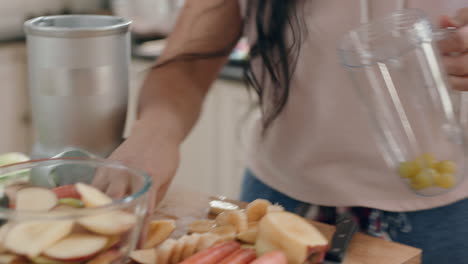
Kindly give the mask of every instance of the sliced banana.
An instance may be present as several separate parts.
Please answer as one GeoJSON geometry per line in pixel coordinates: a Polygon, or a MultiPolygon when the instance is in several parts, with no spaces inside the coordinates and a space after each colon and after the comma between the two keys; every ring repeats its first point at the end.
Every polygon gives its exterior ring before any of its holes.
{"type": "Polygon", "coordinates": [[[223,239],[223,241],[227,241],[234,240],[236,237],[237,232],[235,227],[231,225],[227,225],[225,226],[221,226],[213,228],[210,232],[211,233],[216,235],[223,239]]]}
{"type": "Polygon", "coordinates": [[[184,248],[183,248],[181,260],[184,260],[193,255],[196,253],[197,246],[199,242],[201,235],[197,233],[194,233],[189,236],[188,237],[185,242],[184,248]]]}
{"type": "Polygon", "coordinates": [[[177,241],[171,238],[167,239],[158,247],[156,251],[157,257],[157,263],[160,264],[170,264],[171,257],[173,253],[174,249],[177,244],[177,241]]]}
{"type": "Polygon", "coordinates": [[[214,201],[210,201],[209,206],[210,204],[210,213],[216,215],[220,214],[220,213],[228,211],[238,210],[240,209],[238,205],[226,201],[216,200],[212,200],[214,201]]]}
{"type": "Polygon", "coordinates": [[[249,222],[259,221],[267,212],[268,207],[273,205],[268,200],[262,199],[256,199],[248,204],[246,207],[246,211],[247,217],[249,222]]]}
{"type": "Polygon", "coordinates": [[[174,249],[170,258],[170,263],[172,264],[176,264],[180,262],[182,258],[183,249],[184,249],[186,241],[188,237],[187,235],[184,235],[176,241],[176,246],[175,244],[174,249]]]}
{"type": "Polygon", "coordinates": [[[145,249],[151,248],[155,247],[160,244],[170,236],[175,229],[175,221],[173,220],[155,220],[150,222],[148,231],[147,236],[144,243],[142,248],[145,249]]]}
{"type": "Polygon", "coordinates": [[[189,233],[205,233],[210,231],[216,224],[217,223],[213,220],[209,220],[204,219],[200,220],[196,220],[189,224],[189,233]]]}
{"type": "Polygon", "coordinates": [[[236,237],[239,241],[249,244],[255,244],[257,236],[258,230],[258,222],[250,222],[248,226],[248,230],[237,234],[236,237]]]}
{"type": "MultiPolygon", "coordinates": [[[[209,233],[203,233],[205,234],[201,234],[196,248],[196,252],[206,249],[214,245],[223,241],[223,238],[215,234],[209,233]]],[[[160,264],[159,261],[158,264],[160,264]]]]}
{"type": "Polygon", "coordinates": [[[218,215],[215,220],[217,226],[226,226],[231,225],[235,227],[236,229],[236,233],[245,232],[248,228],[248,223],[247,216],[245,212],[240,210],[238,210],[234,211],[224,212],[218,215]]]}
{"type": "Polygon", "coordinates": [[[153,249],[148,249],[138,250],[132,251],[129,256],[130,256],[131,259],[138,263],[143,264],[155,264],[157,260],[157,256],[156,249],[155,249],[151,248],[153,249]]]}

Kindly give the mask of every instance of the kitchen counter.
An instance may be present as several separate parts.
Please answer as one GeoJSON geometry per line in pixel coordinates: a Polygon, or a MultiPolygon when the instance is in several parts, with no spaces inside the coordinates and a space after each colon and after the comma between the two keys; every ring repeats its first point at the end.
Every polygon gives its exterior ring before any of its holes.
{"type": "MultiPolygon", "coordinates": [[[[422,251],[419,249],[373,237],[361,233],[357,233],[351,242],[344,264],[417,264],[421,263],[422,251]]],[[[178,236],[185,232],[187,224],[196,219],[201,219],[207,217],[208,208],[208,204],[211,199],[209,195],[177,186],[173,186],[170,190],[158,209],[159,214],[168,215],[177,217],[178,236]]],[[[334,232],[334,227],[326,224],[315,222],[311,223],[316,227],[330,240],[334,232]]]]}

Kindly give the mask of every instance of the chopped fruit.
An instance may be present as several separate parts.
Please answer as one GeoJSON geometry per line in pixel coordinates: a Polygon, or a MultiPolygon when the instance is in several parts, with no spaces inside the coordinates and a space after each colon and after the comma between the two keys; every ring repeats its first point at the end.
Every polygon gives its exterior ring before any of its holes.
{"type": "Polygon", "coordinates": [[[437,161],[434,156],[430,153],[425,153],[416,159],[416,161],[421,163],[423,167],[429,168],[433,168],[437,162],[437,161]]]}
{"type": "Polygon", "coordinates": [[[62,261],[54,260],[46,257],[40,256],[29,259],[35,264],[67,264],[62,261]]]}
{"type": "Polygon", "coordinates": [[[120,251],[116,250],[109,250],[99,254],[98,256],[87,262],[87,264],[111,264],[115,262],[117,260],[122,257],[122,253],[120,251]]]}
{"type": "Polygon", "coordinates": [[[445,161],[441,161],[436,164],[435,168],[439,173],[444,174],[442,173],[454,174],[456,171],[456,165],[453,161],[443,160],[445,161]]]}
{"type": "Polygon", "coordinates": [[[211,220],[203,219],[201,220],[196,220],[189,224],[189,233],[205,233],[210,231],[215,225],[215,221],[211,220]]]}
{"type": "Polygon", "coordinates": [[[5,248],[4,243],[5,240],[8,233],[13,226],[13,225],[11,222],[3,224],[0,228],[0,253],[3,253],[7,251],[7,248],[5,248]]]}
{"type": "Polygon", "coordinates": [[[439,187],[448,189],[453,187],[455,184],[455,179],[453,175],[448,173],[441,173],[443,174],[436,175],[434,178],[434,184],[439,187]]]}
{"type": "Polygon", "coordinates": [[[156,249],[152,248],[151,249],[147,249],[132,251],[130,254],[130,258],[136,262],[138,263],[145,264],[152,264],[157,263],[157,256],[156,249]]]}
{"type": "Polygon", "coordinates": [[[88,207],[98,207],[107,205],[112,203],[112,199],[108,196],[99,190],[94,187],[91,186],[83,183],[76,183],[76,188],[81,197],[81,199],[87,208],[88,207]]]}
{"type": "Polygon", "coordinates": [[[288,264],[286,255],[283,252],[279,251],[272,251],[258,258],[252,262],[250,263],[253,264],[288,264]]]}
{"type": "Polygon", "coordinates": [[[16,206],[16,210],[45,211],[48,211],[57,205],[57,197],[55,193],[48,189],[42,188],[32,187],[28,187],[30,188],[25,188],[18,191],[16,195],[16,200],[15,204],[16,206]]]}
{"type": "Polygon", "coordinates": [[[182,256],[181,260],[184,260],[196,253],[197,248],[201,235],[196,233],[193,233],[186,239],[184,247],[182,252],[182,256]]]}
{"type": "Polygon", "coordinates": [[[422,169],[422,167],[419,162],[410,161],[408,162],[404,162],[400,163],[399,170],[400,176],[404,178],[412,178],[418,174],[422,169]]]}
{"type": "Polygon", "coordinates": [[[179,263],[182,259],[183,250],[188,236],[186,235],[184,235],[176,241],[176,245],[174,247],[169,263],[179,263]]]}
{"type": "Polygon", "coordinates": [[[244,232],[238,233],[236,237],[239,240],[245,243],[251,244],[255,244],[257,236],[258,230],[258,222],[250,222],[249,225],[248,230],[247,230],[244,232]]]}
{"type": "Polygon", "coordinates": [[[21,257],[17,255],[11,254],[0,254],[0,263],[3,264],[26,264],[27,262],[26,260],[21,257]]]}
{"type": "Polygon", "coordinates": [[[17,224],[12,227],[6,236],[4,243],[5,247],[15,253],[26,255],[29,257],[36,257],[43,251],[70,234],[73,226],[73,221],[69,220],[51,220],[45,221],[30,221],[17,224]]]}
{"type": "Polygon", "coordinates": [[[224,212],[218,215],[215,220],[216,221],[216,225],[219,226],[231,225],[235,227],[237,233],[246,231],[248,228],[248,223],[247,216],[245,212],[240,210],[234,210],[236,211],[232,211],[224,212]]]}
{"type": "Polygon", "coordinates": [[[201,251],[180,263],[181,264],[217,264],[225,258],[235,251],[240,248],[240,244],[231,240],[230,242],[226,242],[222,243],[201,251]]]}
{"type": "Polygon", "coordinates": [[[165,264],[170,263],[169,260],[170,260],[173,253],[174,249],[177,244],[177,241],[173,239],[170,238],[166,240],[157,248],[156,254],[157,256],[157,262],[155,263],[161,264],[165,264]]]}
{"type": "Polygon", "coordinates": [[[216,235],[221,238],[225,241],[234,240],[236,237],[236,229],[234,226],[230,225],[225,225],[227,226],[219,226],[214,228],[209,232],[216,235]]]}
{"type": "Polygon", "coordinates": [[[268,207],[272,205],[268,200],[262,199],[256,199],[248,204],[246,208],[246,212],[247,216],[249,222],[259,221],[267,212],[268,207]]]}
{"type": "Polygon", "coordinates": [[[79,224],[88,230],[95,233],[103,235],[117,235],[126,232],[136,225],[137,219],[135,215],[121,211],[113,211],[110,212],[93,216],[89,216],[81,218],[78,221],[79,224]]]}
{"type": "Polygon", "coordinates": [[[434,182],[434,178],[438,176],[439,174],[436,170],[429,168],[425,168],[413,178],[411,178],[411,187],[416,190],[421,190],[432,186],[434,182]]]}
{"type": "Polygon", "coordinates": [[[223,212],[229,211],[238,210],[240,209],[238,205],[225,201],[218,200],[214,200],[209,203],[210,207],[210,213],[217,215],[223,212]]]}
{"type": "Polygon", "coordinates": [[[319,231],[300,216],[287,212],[274,212],[264,216],[258,225],[258,232],[257,239],[255,244],[258,255],[262,255],[271,251],[279,250],[285,253],[290,264],[302,264],[309,258],[311,254],[316,254],[320,258],[324,255],[328,248],[328,242],[324,236],[319,231]]]}
{"type": "Polygon", "coordinates": [[[201,235],[197,245],[196,252],[203,250],[212,246],[223,241],[223,237],[222,239],[220,236],[210,233],[205,233],[201,235]]]}
{"type": "Polygon", "coordinates": [[[51,190],[56,194],[59,199],[66,198],[70,198],[81,199],[80,195],[77,190],[74,184],[69,184],[71,185],[65,185],[54,188],[51,190]]]}
{"type": "Polygon", "coordinates": [[[81,261],[86,260],[91,258],[100,252],[106,245],[108,241],[107,237],[87,234],[73,234],[56,243],[52,246],[48,248],[44,251],[44,255],[53,259],[64,261],[81,261]]]}
{"type": "Polygon", "coordinates": [[[84,205],[82,201],[78,199],[72,198],[62,198],[58,200],[58,204],[70,206],[71,207],[80,208],[84,207],[84,205]]]}
{"type": "Polygon", "coordinates": [[[160,244],[165,240],[172,234],[175,229],[175,221],[173,220],[154,220],[149,223],[148,232],[147,231],[147,236],[144,243],[143,244],[143,249],[151,248],[155,247],[160,244]]]}

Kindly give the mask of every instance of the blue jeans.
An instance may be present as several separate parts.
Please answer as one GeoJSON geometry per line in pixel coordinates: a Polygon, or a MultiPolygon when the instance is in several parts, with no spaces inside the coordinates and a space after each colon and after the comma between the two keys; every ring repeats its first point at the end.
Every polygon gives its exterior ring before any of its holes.
{"type": "MultiPolygon", "coordinates": [[[[468,199],[433,209],[401,213],[372,209],[369,218],[379,218],[380,223],[383,227],[383,232],[393,241],[423,249],[423,264],[468,264],[468,199]]],[[[250,171],[246,171],[242,185],[241,200],[247,202],[260,198],[269,200],[273,203],[279,203],[289,211],[304,215],[314,206],[310,204],[296,200],[281,193],[268,186],[256,178],[250,171]]],[[[375,234],[372,225],[373,221],[367,219],[366,223],[371,223],[360,231],[375,234]]]]}

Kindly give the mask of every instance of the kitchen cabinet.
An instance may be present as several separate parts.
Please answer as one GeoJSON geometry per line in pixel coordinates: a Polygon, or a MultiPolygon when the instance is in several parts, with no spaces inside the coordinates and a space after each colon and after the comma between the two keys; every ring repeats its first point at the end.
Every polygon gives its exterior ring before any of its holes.
{"type": "MultiPolygon", "coordinates": [[[[204,107],[202,116],[194,129],[182,146],[182,161],[174,183],[207,193],[220,194],[234,198],[238,198],[239,188],[244,168],[244,138],[248,134],[249,120],[245,115],[251,105],[250,97],[242,82],[219,79],[215,82],[204,107]]],[[[27,74],[25,46],[21,43],[0,44],[0,76],[1,80],[0,113],[0,153],[15,151],[30,153],[33,140],[33,136],[29,111],[29,105],[27,85],[27,74]]],[[[145,75],[145,70],[151,66],[150,62],[143,60],[133,60],[131,67],[131,79],[127,125],[123,135],[128,136],[135,114],[138,92],[145,75]]]]}

